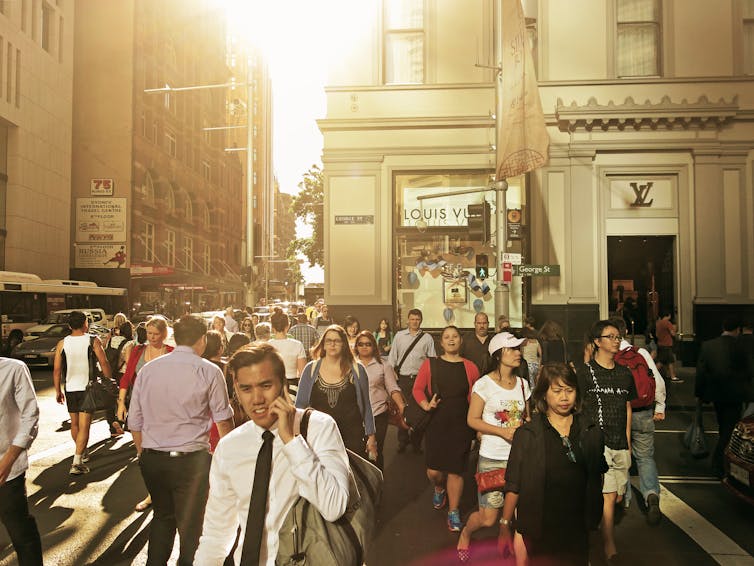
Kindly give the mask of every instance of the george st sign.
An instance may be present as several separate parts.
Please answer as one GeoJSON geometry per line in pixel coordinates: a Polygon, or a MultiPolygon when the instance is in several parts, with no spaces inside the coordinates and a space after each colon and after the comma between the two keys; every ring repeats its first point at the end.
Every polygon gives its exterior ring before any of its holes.
{"type": "Polygon", "coordinates": [[[552,265],[513,265],[513,276],[560,276],[560,265],[556,264],[552,265]]]}

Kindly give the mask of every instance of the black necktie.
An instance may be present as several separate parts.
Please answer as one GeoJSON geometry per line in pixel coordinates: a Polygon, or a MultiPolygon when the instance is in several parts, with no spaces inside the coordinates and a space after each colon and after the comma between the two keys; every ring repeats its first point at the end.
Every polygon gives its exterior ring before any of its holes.
{"type": "Polygon", "coordinates": [[[240,565],[245,566],[258,566],[260,558],[260,552],[265,520],[272,460],[272,452],[274,436],[268,429],[261,435],[264,441],[258,453],[253,484],[240,565]]]}

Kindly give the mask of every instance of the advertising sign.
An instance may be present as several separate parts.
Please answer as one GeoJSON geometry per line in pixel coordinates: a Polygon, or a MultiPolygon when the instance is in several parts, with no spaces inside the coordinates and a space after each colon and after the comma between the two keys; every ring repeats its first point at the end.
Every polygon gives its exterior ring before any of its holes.
{"type": "MultiPolygon", "coordinates": [[[[446,192],[469,189],[471,187],[426,187],[424,188],[406,188],[403,193],[403,209],[401,213],[401,226],[413,226],[422,221],[429,227],[448,226],[468,226],[468,205],[482,203],[484,199],[483,192],[486,187],[479,187],[479,193],[442,196],[430,199],[420,200],[415,197],[426,195],[436,195],[446,192]]],[[[491,204],[491,212],[494,216],[494,204],[491,204]]]]}
{"type": "Polygon", "coordinates": [[[507,212],[507,236],[508,240],[517,240],[521,239],[522,226],[521,222],[522,218],[522,213],[520,209],[509,209],[507,212]]]}
{"type": "Polygon", "coordinates": [[[92,197],[101,196],[113,196],[114,184],[113,179],[103,179],[91,179],[90,184],[90,193],[92,197]]]}
{"type": "Polygon", "coordinates": [[[74,263],[76,268],[121,268],[126,266],[127,257],[125,244],[74,244],[75,254],[74,263]]]}
{"type": "Polygon", "coordinates": [[[76,205],[76,242],[103,243],[126,242],[126,221],[127,215],[126,198],[78,198],[76,205]]]}

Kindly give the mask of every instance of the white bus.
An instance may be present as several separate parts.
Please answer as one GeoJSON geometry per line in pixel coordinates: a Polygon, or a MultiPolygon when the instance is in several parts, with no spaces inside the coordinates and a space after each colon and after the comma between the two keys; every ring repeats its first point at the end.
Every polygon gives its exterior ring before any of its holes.
{"type": "Polygon", "coordinates": [[[102,308],[110,318],[117,312],[127,312],[128,306],[127,289],[100,287],[95,282],[68,280],[43,280],[37,275],[23,273],[0,271],[0,322],[2,342],[1,347],[4,352],[9,352],[14,346],[22,341],[26,329],[41,322],[53,311],[68,309],[102,308]]]}

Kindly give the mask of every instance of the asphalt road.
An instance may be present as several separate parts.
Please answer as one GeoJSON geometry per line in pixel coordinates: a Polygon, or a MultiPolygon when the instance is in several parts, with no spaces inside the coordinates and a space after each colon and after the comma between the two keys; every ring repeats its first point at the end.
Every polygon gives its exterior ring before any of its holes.
{"type": "MultiPolygon", "coordinates": [[[[67,412],[55,402],[49,370],[32,371],[41,409],[40,433],[30,452],[31,466],[26,476],[30,502],[41,529],[46,564],[58,566],[94,564],[113,566],[124,564],[144,564],[151,512],[137,513],[132,508],[146,494],[129,435],[112,441],[101,413],[96,415],[91,437],[91,473],[83,476],[68,475],[74,447],[65,421],[67,412]]],[[[667,420],[659,426],[656,436],[656,456],[662,484],[661,507],[665,516],[658,527],[648,527],[636,499],[617,529],[617,545],[627,564],[678,565],[754,565],[754,509],[728,493],[711,474],[708,461],[693,460],[680,443],[682,432],[691,420],[693,405],[693,370],[679,370],[687,383],[671,386],[667,420]]],[[[431,489],[424,474],[424,456],[411,453],[396,455],[395,431],[390,431],[387,445],[384,492],[374,543],[367,560],[369,566],[409,565],[414,566],[457,564],[455,551],[456,535],[446,530],[445,513],[431,509],[431,489]]],[[[472,546],[475,564],[506,564],[494,554],[494,529],[476,533],[472,546]]],[[[6,533],[0,529],[0,566],[16,564],[6,533]]],[[[475,509],[476,502],[470,470],[462,504],[463,517],[475,509]]],[[[707,410],[704,418],[711,447],[717,441],[714,414],[707,410]]],[[[592,564],[601,564],[601,559],[595,551],[592,564]]]]}

